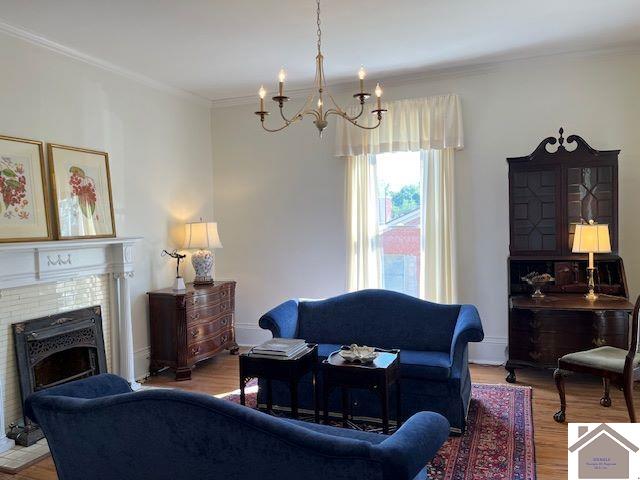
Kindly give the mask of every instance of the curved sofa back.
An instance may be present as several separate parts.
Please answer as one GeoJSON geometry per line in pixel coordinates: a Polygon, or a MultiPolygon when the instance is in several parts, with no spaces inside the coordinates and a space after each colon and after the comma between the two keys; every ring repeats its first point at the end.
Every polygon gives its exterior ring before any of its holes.
{"type": "MultiPolygon", "coordinates": [[[[121,479],[190,480],[194,478],[206,480],[260,478],[266,480],[297,478],[305,471],[325,472],[327,476],[317,475],[309,478],[359,478],[382,479],[382,471],[377,446],[361,440],[328,436],[229,402],[204,395],[175,390],[157,389],[131,393],[122,393],[101,398],[75,398],[61,395],[60,391],[33,395],[28,400],[30,414],[44,430],[61,480],[106,480],[121,479]],[[335,476],[339,472],[345,476],[335,476]]],[[[91,377],[89,384],[99,383],[101,379],[91,377]]]]}
{"type": "Polygon", "coordinates": [[[460,305],[444,305],[428,302],[400,293],[384,290],[362,290],[323,300],[313,301],[300,301],[298,308],[298,337],[314,343],[343,344],[355,343],[387,348],[449,352],[455,327],[460,310],[460,305]]]}

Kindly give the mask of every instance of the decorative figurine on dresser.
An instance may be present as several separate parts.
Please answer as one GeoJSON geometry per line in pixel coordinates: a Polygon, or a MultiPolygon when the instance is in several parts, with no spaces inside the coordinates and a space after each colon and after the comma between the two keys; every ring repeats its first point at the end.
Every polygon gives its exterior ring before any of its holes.
{"type": "Polygon", "coordinates": [[[149,292],[151,351],[150,373],[156,374],[164,367],[175,369],[175,380],[190,380],[191,372],[196,363],[210,358],[223,350],[229,350],[231,354],[237,354],[239,349],[235,339],[234,321],[235,291],[236,281],[216,281],[210,284],[199,286],[187,283],[186,290],[177,291],[171,288],[149,292]]]}
{"type": "Polygon", "coordinates": [[[516,382],[515,368],[526,366],[556,368],[558,358],[566,354],[605,345],[626,349],[628,345],[628,321],[634,306],[628,301],[629,293],[622,260],[618,255],[618,150],[599,151],[592,148],[579,136],[571,135],[565,140],[562,127],[558,136],[545,138],[529,156],[507,158],[509,166],[510,254],[508,261],[509,289],[509,325],[507,382],[516,382]],[[597,236],[587,239],[584,234],[597,236]]]}

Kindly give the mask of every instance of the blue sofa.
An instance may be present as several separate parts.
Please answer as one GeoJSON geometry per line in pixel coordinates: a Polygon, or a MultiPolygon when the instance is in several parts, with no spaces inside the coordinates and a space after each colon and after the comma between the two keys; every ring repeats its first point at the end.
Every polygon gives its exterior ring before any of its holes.
{"type": "MultiPolygon", "coordinates": [[[[319,357],[325,357],[345,344],[357,343],[384,348],[400,348],[402,403],[402,413],[405,417],[421,411],[439,412],[449,420],[453,434],[464,432],[471,391],[471,382],[468,365],[468,342],[481,342],[484,336],[481,322],[477,309],[471,305],[443,305],[429,302],[396,292],[384,290],[363,290],[323,300],[313,301],[288,300],[260,317],[259,326],[270,331],[274,337],[297,338],[319,344],[319,357]]],[[[379,400],[372,392],[353,390],[351,394],[351,408],[354,416],[380,418],[379,400]]],[[[289,386],[273,381],[273,404],[288,409],[290,401],[289,386]]],[[[306,377],[300,385],[299,404],[301,408],[312,408],[312,396],[311,377],[306,377]]],[[[340,412],[340,393],[336,390],[330,400],[330,411],[340,412]]],[[[258,401],[265,404],[265,390],[261,381],[258,401]]],[[[395,412],[395,395],[391,394],[391,412],[395,412]]]]}
{"type": "Polygon", "coordinates": [[[244,480],[252,478],[264,480],[375,480],[422,480],[427,479],[425,465],[435,454],[448,436],[448,421],[438,414],[424,413],[411,417],[393,436],[388,436],[277,418],[215,397],[176,390],[158,389],[132,393],[125,379],[114,375],[103,374],[34,393],[26,401],[24,413],[42,427],[48,441],[60,480],[244,480]]]}

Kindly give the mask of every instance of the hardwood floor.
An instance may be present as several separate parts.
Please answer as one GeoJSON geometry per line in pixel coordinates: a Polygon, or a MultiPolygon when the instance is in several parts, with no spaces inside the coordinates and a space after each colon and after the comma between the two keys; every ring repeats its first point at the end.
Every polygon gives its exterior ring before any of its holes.
{"type": "MultiPolygon", "coordinates": [[[[552,416],[559,408],[559,401],[551,372],[527,369],[517,371],[518,384],[533,386],[533,410],[536,456],[537,462],[537,475],[540,480],[566,478],[567,460],[566,452],[567,442],[567,425],[555,423],[552,416]]],[[[628,418],[622,392],[615,390],[611,391],[612,407],[604,408],[598,404],[602,393],[601,383],[593,378],[572,376],[567,379],[567,420],[574,422],[627,422],[628,418]]],[[[201,391],[216,395],[238,389],[238,357],[223,354],[197,367],[194,371],[192,381],[175,383],[171,374],[167,372],[151,378],[148,383],[152,385],[178,387],[192,391],[201,391]]],[[[1,480],[57,480],[52,460],[48,458],[28,468],[16,475],[0,475],[1,480]]],[[[505,370],[501,367],[471,365],[472,380],[477,383],[504,383],[505,370]]]]}

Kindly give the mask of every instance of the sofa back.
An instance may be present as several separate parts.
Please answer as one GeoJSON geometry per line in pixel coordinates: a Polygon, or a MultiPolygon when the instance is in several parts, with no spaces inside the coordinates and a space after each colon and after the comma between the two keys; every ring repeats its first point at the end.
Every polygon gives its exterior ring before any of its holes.
{"type": "Polygon", "coordinates": [[[131,393],[125,380],[112,375],[101,375],[36,393],[28,398],[26,411],[30,417],[42,426],[54,459],[60,480],[112,480],[116,479],[199,480],[259,478],[265,480],[300,478],[301,471],[308,480],[324,478],[382,479],[382,469],[374,451],[378,448],[366,441],[324,435],[283,420],[211,396],[167,389],[158,389],[131,393]],[[117,394],[99,398],[92,398],[108,393],[110,389],[117,394]]]}
{"type": "Polygon", "coordinates": [[[460,305],[443,305],[425,301],[403,294],[386,290],[362,290],[327,299],[316,301],[300,301],[298,309],[298,337],[314,343],[343,344],[357,343],[384,348],[397,348],[409,350],[449,352],[454,331],[460,309],[460,305]]]}

